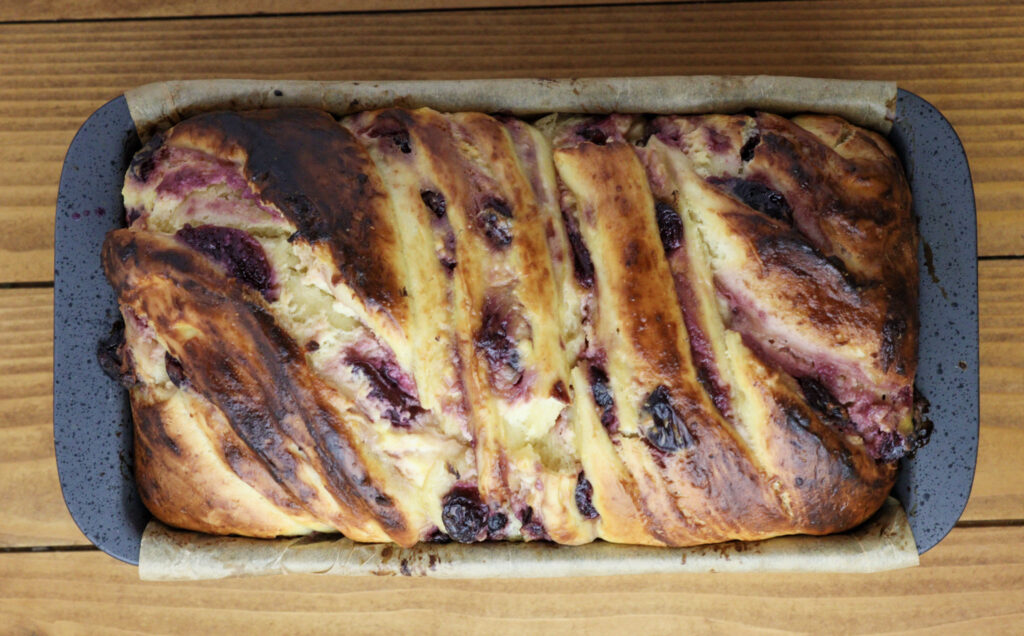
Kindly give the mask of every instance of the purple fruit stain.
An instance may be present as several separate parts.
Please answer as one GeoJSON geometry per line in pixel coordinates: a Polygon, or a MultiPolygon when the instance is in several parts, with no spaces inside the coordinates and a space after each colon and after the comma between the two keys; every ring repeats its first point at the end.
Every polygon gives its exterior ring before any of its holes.
{"type": "Polygon", "coordinates": [[[409,426],[412,420],[424,412],[417,398],[404,389],[397,377],[398,369],[386,363],[376,363],[372,360],[355,358],[354,354],[350,354],[347,361],[354,369],[366,378],[370,386],[370,397],[382,401],[385,406],[381,414],[396,426],[409,426]]]}
{"type": "Polygon", "coordinates": [[[411,144],[410,137],[408,132],[402,123],[391,117],[382,117],[374,127],[367,133],[370,138],[386,138],[390,139],[394,146],[404,154],[411,154],[411,144]]]}
{"type": "Polygon", "coordinates": [[[474,338],[474,345],[486,362],[492,386],[498,391],[506,395],[512,392],[522,381],[524,370],[519,357],[516,341],[528,338],[530,334],[529,326],[520,314],[504,295],[499,293],[488,297],[483,304],[481,325],[474,338]]]}
{"type": "Polygon", "coordinates": [[[709,127],[705,129],[709,150],[713,153],[720,154],[727,150],[731,147],[731,142],[730,138],[715,128],[709,127]]]}
{"type": "Polygon", "coordinates": [[[194,227],[187,225],[176,233],[176,238],[192,248],[208,256],[223,266],[229,275],[259,291],[267,301],[272,302],[279,296],[274,284],[274,275],[262,246],[248,233],[240,229],[209,225],[194,227]]]}

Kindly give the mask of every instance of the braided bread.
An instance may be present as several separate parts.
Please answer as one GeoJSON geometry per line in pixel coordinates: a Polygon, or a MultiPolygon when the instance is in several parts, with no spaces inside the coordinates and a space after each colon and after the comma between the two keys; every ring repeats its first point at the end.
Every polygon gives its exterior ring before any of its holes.
{"type": "Polygon", "coordinates": [[[129,389],[135,425],[135,475],[142,499],[156,517],[173,526],[205,532],[262,537],[338,531],[357,541],[541,540],[576,545],[594,540],[678,546],[797,533],[826,534],[858,525],[880,506],[895,481],[895,460],[920,442],[913,415],[917,329],[916,235],[908,187],[897,159],[884,138],[833,117],[756,115],[548,117],[531,124],[509,117],[396,109],[359,113],[340,120],[310,108],[200,114],[151,139],[130,164],[123,191],[128,227],[109,233],[101,257],[125,322],[103,349],[105,366],[129,389]]]}

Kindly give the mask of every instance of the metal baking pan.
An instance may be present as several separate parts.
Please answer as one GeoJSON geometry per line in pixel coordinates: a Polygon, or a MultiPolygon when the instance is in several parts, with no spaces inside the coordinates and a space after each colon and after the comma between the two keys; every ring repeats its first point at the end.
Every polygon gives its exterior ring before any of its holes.
{"type": "MultiPolygon", "coordinates": [[[[61,176],[55,222],[54,373],[54,440],[60,483],[69,512],[87,538],[106,553],[131,564],[138,564],[141,535],[150,517],[136,491],[132,468],[132,421],[126,392],[103,374],[96,358],[97,342],[107,334],[118,312],[114,294],[103,276],[98,255],[106,232],[123,224],[124,212],[120,193],[126,169],[140,142],[123,95],[100,107],[81,127],[68,150],[61,176]]],[[[913,457],[902,460],[894,493],[905,507],[920,553],[932,548],[953,528],[968,500],[976,464],[979,418],[978,321],[975,200],[965,152],[953,128],[931,104],[913,94],[900,89],[890,139],[902,159],[910,181],[922,239],[920,251],[920,361],[916,385],[931,402],[930,416],[936,426],[930,442],[913,457]]]]}

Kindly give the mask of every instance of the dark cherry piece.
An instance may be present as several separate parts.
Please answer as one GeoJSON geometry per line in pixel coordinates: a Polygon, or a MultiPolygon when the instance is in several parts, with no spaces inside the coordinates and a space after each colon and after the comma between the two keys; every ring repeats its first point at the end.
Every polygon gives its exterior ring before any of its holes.
{"type": "Polygon", "coordinates": [[[643,410],[652,416],[653,424],[646,433],[647,440],[658,449],[668,452],[672,452],[687,448],[694,444],[694,440],[684,421],[675,410],[671,403],[669,393],[666,387],[662,385],[656,388],[650,395],[643,406],[643,410]]]}
{"type": "Polygon", "coordinates": [[[421,198],[424,203],[434,214],[438,218],[443,218],[446,214],[446,200],[443,194],[429,190],[423,190],[421,193],[421,198]]]}
{"type": "Polygon", "coordinates": [[[608,377],[604,369],[596,365],[591,365],[589,369],[589,377],[593,398],[600,411],[600,419],[603,426],[610,432],[614,432],[617,428],[617,419],[615,415],[615,405],[608,377]]]}
{"type": "Polygon", "coordinates": [[[278,293],[274,285],[272,270],[262,246],[248,233],[239,229],[210,225],[195,226],[187,225],[176,233],[176,238],[190,247],[208,256],[223,266],[229,275],[259,291],[270,302],[277,299],[278,293]]]}
{"type": "Polygon", "coordinates": [[[506,514],[501,512],[495,512],[487,521],[488,534],[491,535],[496,534],[506,527],[508,522],[508,518],[506,514]]]}
{"type": "Polygon", "coordinates": [[[665,202],[657,202],[655,206],[656,216],[662,243],[666,253],[670,252],[680,247],[682,243],[684,232],[682,221],[673,206],[665,202]]]}
{"type": "Polygon", "coordinates": [[[454,488],[442,501],[442,519],[448,534],[453,540],[462,543],[471,543],[482,540],[488,513],[488,507],[481,502],[478,491],[474,488],[462,486],[454,488]]]}
{"type": "Polygon", "coordinates": [[[574,271],[577,282],[583,287],[589,289],[593,287],[595,274],[594,267],[589,250],[585,244],[578,228],[571,217],[563,213],[563,220],[573,257],[574,271]]]}
{"type": "Polygon", "coordinates": [[[575,502],[580,513],[587,519],[593,519],[599,516],[599,513],[593,505],[592,501],[593,491],[592,485],[585,476],[584,472],[580,472],[578,476],[578,481],[575,490],[575,502]]]}

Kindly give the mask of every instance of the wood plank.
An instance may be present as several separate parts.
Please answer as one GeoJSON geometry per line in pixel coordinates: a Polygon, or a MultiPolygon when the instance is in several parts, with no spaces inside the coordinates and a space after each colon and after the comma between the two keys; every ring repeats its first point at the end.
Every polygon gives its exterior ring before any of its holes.
{"type": "Polygon", "coordinates": [[[971,162],[977,196],[981,255],[1024,254],[1024,68],[1024,4],[980,0],[926,6],[907,0],[882,7],[869,0],[815,2],[735,3],[476,11],[458,11],[223,19],[14,24],[0,24],[0,222],[6,230],[0,238],[0,282],[51,279],[53,207],[62,158],[75,130],[95,108],[133,85],[169,78],[259,77],[324,79],[439,78],[727,73],[770,73],[862,79],[891,78],[940,107],[959,130],[971,162]]]}
{"type": "Polygon", "coordinates": [[[54,457],[52,417],[53,294],[51,289],[0,290],[0,501],[3,514],[0,518],[0,546],[59,545],[88,543],[71,519],[62,497],[54,457]]]}
{"type": "MultiPolygon", "coordinates": [[[[0,496],[5,514],[0,517],[0,546],[37,546],[87,543],[65,509],[57,480],[52,441],[52,290],[0,290],[0,496]]],[[[1024,520],[1024,464],[1019,459],[1019,449],[1024,447],[1024,423],[1019,415],[1024,411],[1024,291],[1018,282],[1024,278],[1024,261],[981,262],[980,266],[981,320],[981,410],[982,424],[977,473],[971,498],[962,518],[967,521],[1024,520]]]]}
{"type": "MultiPolygon", "coordinates": [[[[530,7],[580,5],[624,4],[623,0],[380,0],[370,3],[354,0],[308,0],[300,4],[286,0],[226,0],[214,3],[201,0],[166,0],[160,3],[143,0],[123,0],[119,2],[109,2],[105,0],[78,0],[71,2],[59,0],[29,0],[25,2],[0,4],[0,21],[12,22],[33,21],[119,19],[138,18],[163,18],[276,14],[301,14],[343,12],[373,12],[495,8],[500,7],[530,7]]],[[[661,0],[626,0],[629,4],[655,3],[661,0]]],[[[722,0],[691,0],[705,2],[722,0]]]]}
{"type": "Polygon", "coordinates": [[[979,264],[980,326],[981,434],[979,442],[978,463],[972,493],[962,519],[972,521],[1006,519],[1024,519],[1024,463],[1020,458],[1020,449],[1024,448],[1024,318],[1024,261],[984,261],[979,264]]]}
{"type": "Polygon", "coordinates": [[[320,633],[328,626],[342,626],[346,633],[398,633],[413,625],[424,633],[646,633],[820,631],[825,625],[830,632],[888,632],[932,629],[963,633],[1020,631],[1024,614],[1024,527],[958,529],[922,558],[921,567],[870,575],[800,574],[764,574],[668,575],[522,580],[453,581],[378,577],[319,577],[312,575],[179,583],[139,583],[136,570],[97,552],[0,554],[0,623],[13,633],[87,632],[236,633],[257,624],[270,633],[320,633]]]}

